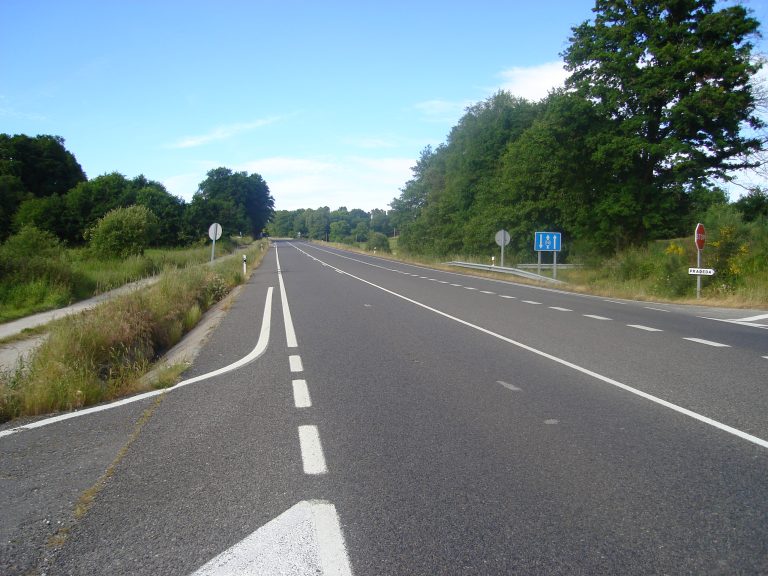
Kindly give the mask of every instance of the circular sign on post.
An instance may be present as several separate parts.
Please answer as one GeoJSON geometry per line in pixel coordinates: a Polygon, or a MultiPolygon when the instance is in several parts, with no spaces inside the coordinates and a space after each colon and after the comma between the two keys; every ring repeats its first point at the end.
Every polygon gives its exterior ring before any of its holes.
{"type": "Polygon", "coordinates": [[[221,238],[222,234],[222,229],[221,225],[217,223],[213,223],[209,228],[208,232],[209,234],[209,238],[213,240],[217,240],[221,238]]]}
{"type": "Polygon", "coordinates": [[[505,246],[509,244],[511,239],[509,233],[505,230],[502,229],[497,232],[495,236],[495,241],[498,246],[505,246]]]}
{"type": "Polygon", "coordinates": [[[704,225],[700,223],[698,223],[695,230],[695,243],[698,250],[703,250],[706,240],[706,231],[704,225]]]}

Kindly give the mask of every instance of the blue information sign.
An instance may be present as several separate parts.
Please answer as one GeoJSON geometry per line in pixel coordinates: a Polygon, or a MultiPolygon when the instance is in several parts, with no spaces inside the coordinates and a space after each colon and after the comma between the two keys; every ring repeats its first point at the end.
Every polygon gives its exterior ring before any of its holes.
{"type": "Polygon", "coordinates": [[[561,233],[557,232],[535,232],[534,247],[535,251],[548,251],[557,252],[561,250],[561,233]]]}

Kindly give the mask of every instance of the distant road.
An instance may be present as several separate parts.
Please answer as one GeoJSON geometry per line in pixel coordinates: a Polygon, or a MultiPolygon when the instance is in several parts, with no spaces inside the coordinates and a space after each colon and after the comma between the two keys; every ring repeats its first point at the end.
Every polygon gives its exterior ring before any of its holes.
{"type": "Polygon", "coordinates": [[[249,567],[263,574],[768,574],[768,311],[728,311],[610,300],[432,270],[303,243],[281,242],[271,251],[184,378],[202,378],[163,394],[0,437],[0,573],[21,574],[35,568],[48,574],[234,574],[249,567]],[[84,492],[94,498],[79,520],[71,512],[84,492]]]}

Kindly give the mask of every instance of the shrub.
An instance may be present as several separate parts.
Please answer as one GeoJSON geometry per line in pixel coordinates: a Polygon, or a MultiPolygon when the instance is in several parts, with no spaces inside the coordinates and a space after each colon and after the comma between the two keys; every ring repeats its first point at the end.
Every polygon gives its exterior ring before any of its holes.
{"type": "Polygon", "coordinates": [[[370,251],[377,250],[389,253],[390,251],[389,241],[387,237],[383,234],[378,232],[374,232],[369,238],[366,244],[366,250],[370,251]]]}
{"type": "Polygon", "coordinates": [[[157,217],[145,206],[135,205],[123,208],[117,208],[109,212],[97,222],[97,224],[86,233],[90,248],[94,254],[101,258],[125,258],[132,255],[143,255],[144,251],[151,243],[157,235],[159,228],[157,217]]]}

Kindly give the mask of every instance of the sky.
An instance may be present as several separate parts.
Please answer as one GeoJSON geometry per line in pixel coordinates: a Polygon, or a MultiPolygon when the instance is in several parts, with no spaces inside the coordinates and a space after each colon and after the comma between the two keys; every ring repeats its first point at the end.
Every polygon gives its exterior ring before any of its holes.
{"type": "MultiPolygon", "coordinates": [[[[0,0],[0,133],[61,136],[90,178],[115,171],[132,178],[140,174],[164,184],[169,192],[189,201],[209,170],[220,167],[260,174],[267,181],[278,211],[319,206],[386,210],[408,179],[422,149],[444,143],[466,108],[502,89],[533,101],[542,98],[565,80],[560,54],[567,48],[571,28],[592,17],[593,0],[385,0],[208,0],[0,0]]],[[[768,22],[768,0],[744,0],[762,23],[768,22]]],[[[765,38],[757,44],[761,53],[768,53],[765,38]]]]}

